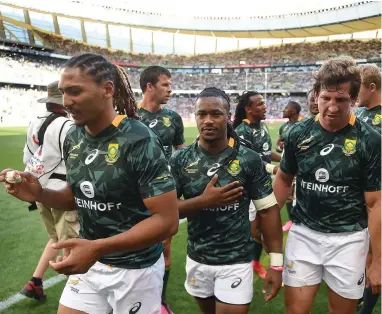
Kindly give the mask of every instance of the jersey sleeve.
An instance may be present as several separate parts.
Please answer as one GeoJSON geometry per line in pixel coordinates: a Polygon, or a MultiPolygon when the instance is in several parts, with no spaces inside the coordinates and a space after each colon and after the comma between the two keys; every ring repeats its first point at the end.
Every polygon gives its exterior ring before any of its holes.
{"type": "Polygon", "coordinates": [[[265,166],[261,159],[260,155],[256,154],[254,158],[251,158],[251,167],[249,172],[248,185],[246,188],[250,199],[252,199],[255,206],[257,210],[265,209],[277,204],[273,192],[271,176],[266,172],[265,166]]]}
{"type": "Polygon", "coordinates": [[[170,167],[174,180],[177,192],[177,197],[180,198],[183,194],[183,188],[181,184],[181,179],[179,171],[181,168],[178,163],[179,157],[180,159],[179,154],[175,153],[171,156],[171,157],[169,161],[170,165],[170,167]]]}
{"type": "Polygon", "coordinates": [[[293,135],[294,133],[295,132],[291,131],[287,133],[284,144],[284,149],[282,157],[280,164],[280,168],[284,173],[295,175],[297,172],[297,161],[295,151],[295,143],[293,139],[293,135]]]}
{"type": "Polygon", "coordinates": [[[254,145],[254,139],[251,132],[248,129],[244,124],[240,124],[235,130],[235,131],[239,137],[248,141],[253,145],[254,145]]]}
{"type": "Polygon", "coordinates": [[[363,184],[365,192],[370,192],[377,191],[381,190],[381,142],[382,138],[381,135],[374,130],[370,131],[370,132],[367,136],[365,135],[362,140],[364,145],[363,150],[363,184]]]}
{"type": "Polygon", "coordinates": [[[131,163],[131,167],[136,177],[142,199],[145,199],[160,195],[175,189],[174,181],[169,169],[163,150],[159,141],[156,137],[148,137],[136,143],[133,148],[128,158],[131,163]]]}
{"type": "Polygon", "coordinates": [[[175,136],[173,140],[173,146],[178,146],[184,144],[185,140],[184,135],[184,127],[182,119],[177,113],[175,116],[175,136]]]}

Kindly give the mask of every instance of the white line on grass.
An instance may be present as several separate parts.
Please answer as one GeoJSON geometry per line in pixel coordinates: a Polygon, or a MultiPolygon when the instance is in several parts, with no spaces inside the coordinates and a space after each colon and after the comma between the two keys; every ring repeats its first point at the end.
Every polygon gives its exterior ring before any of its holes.
{"type": "MultiPolygon", "coordinates": [[[[0,311],[2,311],[9,308],[10,307],[14,304],[19,302],[26,298],[28,298],[23,295],[19,293],[18,293],[14,295],[5,300],[0,302],[0,311]]],[[[66,279],[67,279],[67,276],[63,275],[57,275],[45,281],[44,282],[44,289],[47,289],[53,286],[66,279]]],[[[182,219],[179,221],[179,225],[180,224],[184,223],[187,219],[182,219]]]]}

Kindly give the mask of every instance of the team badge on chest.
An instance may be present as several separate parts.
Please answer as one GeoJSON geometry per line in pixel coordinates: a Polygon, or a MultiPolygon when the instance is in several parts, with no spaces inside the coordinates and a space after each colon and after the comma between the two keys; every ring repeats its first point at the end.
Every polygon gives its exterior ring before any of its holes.
{"type": "Polygon", "coordinates": [[[170,127],[171,126],[171,122],[169,117],[163,117],[163,122],[166,127],[170,127]]]}
{"type": "Polygon", "coordinates": [[[355,153],[356,151],[356,140],[346,139],[345,138],[345,142],[342,150],[346,156],[349,156],[355,153]]]}
{"type": "Polygon", "coordinates": [[[229,165],[227,171],[233,176],[235,176],[239,174],[241,170],[240,164],[239,160],[233,160],[229,165]]]}
{"type": "Polygon", "coordinates": [[[373,119],[372,122],[373,125],[377,125],[381,123],[381,121],[382,115],[380,114],[376,114],[373,119]]]}
{"type": "Polygon", "coordinates": [[[105,157],[106,162],[109,164],[113,164],[118,160],[119,156],[119,144],[109,144],[108,149],[107,155],[105,157]]]}

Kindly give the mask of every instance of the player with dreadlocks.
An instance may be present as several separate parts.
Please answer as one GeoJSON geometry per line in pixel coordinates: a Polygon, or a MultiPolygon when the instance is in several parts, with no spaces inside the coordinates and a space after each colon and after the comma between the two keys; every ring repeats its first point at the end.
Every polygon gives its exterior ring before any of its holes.
{"type": "MultiPolygon", "coordinates": [[[[164,268],[163,249],[161,241],[175,234],[178,227],[178,215],[174,181],[169,171],[162,146],[154,133],[136,118],[136,104],[126,72],[121,68],[112,64],[103,57],[95,54],[83,54],[70,59],[61,75],[59,87],[63,94],[65,107],[71,114],[76,125],[70,129],[64,144],[63,154],[67,170],[67,186],[59,192],[43,188],[33,176],[27,173],[20,173],[22,183],[6,183],[7,193],[25,201],[37,201],[58,209],[78,210],[81,239],[68,240],[54,245],[56,249],[71,248],[70,255],[50,263],[53,270],[70,276],[61,297],[58,314],[86,313],[105,314],[112,312],[116,314],[129,313],[160,313],[164,268]]],[[[1,172],[0,181],[6,181],[8,169],[1,172]]]]}
{"type": "Polygon", "coordinates": [[[269,248],[271,260],[271,268],[265,279],[264,292],[266,301],[272,299],[278,292],[281,286],[282,256],[282,238],[280,212],[273,194],[270,175],[266,171],[259,155],[251,149],[243,145],[231,126],[229,118],[230,99],[224,92],[216,88],[206,88],[198,95],[195,106],[196,121],[200,136],[193,144],[174,153],[170,160],[171,167],[177,187],[178,198],[183,196],[184,200],[178,199],[179,214],[188,219],[188,241],[185,288],[190,295],[194,296],[203,314],[225,313],[240,314],[247,313],[253,296],[253,273],[251,265],[252,256],[250,226],[248,215],[250,202],[254,201],[261,223],[261,227],[265,242],[269,248]],[[269,285],[273,286],[269,292],[269,285]]]}
{"type": "MultiPolygon", "coordinates": [[[[276,153],[272,152],[272,144],[268,129],[266,125],[262,120],[264,120],[266,116],[266,107],[263,96],[256,91],[249,91],[242,94],[238,99],[233,125],[238,136],[248,141],[252,144],[252,148],[260,155],[264,163],[266,163],[266,169],[268,173],[275,174],[278,167],[271,164],[271,161],[280,161],[280,156],[276,153]]],[[[260,278],[264,279],[266,275],[266,270],[260,262],[260,259],[263,247],[261,238],[261,234],[257,225],[256,220],[252,225],[252,233],[254,240],[254,249],[253,268],[260,278]]]]}

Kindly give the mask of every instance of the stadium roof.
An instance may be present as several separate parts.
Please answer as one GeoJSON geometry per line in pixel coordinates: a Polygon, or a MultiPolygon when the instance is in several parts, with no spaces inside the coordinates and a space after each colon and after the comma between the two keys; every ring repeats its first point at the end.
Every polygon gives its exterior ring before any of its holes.
{"type": "MultiPolygon", "coordinates": [[[[258,1],[251,1],[252,5],[248,7],[240,7],[240,1],[235,1],[242,11],[256,12],[256,15],[246,13],[240,16],[225,16],[206,15],[203,4],[199,9],[202,13],[198,16],[191,16],[185,18],[183,11],[180,7],[180,14],[169,14],[150,11],[135,10],[133,3],[129,5],[123,4],[127,1],[107,1],[107,5],[104,1],[72,1],[68,0],[56,1],[37,1],[13,0],[11,1],[0,1],[0,5],[6,3],[10,6],[18,8],[25,8],[29,11],[48,14],[86,21],[90,22],[131,27],[176,33],[220,37],[249,38],[287,38],[317,36],[328,36],[336,34],[344,34],[377,29],[381,28],[381,2],[373,1],[356,2],[343,0],[329,6],[328,1],[320,1],[321,10],[317,8],[318,3],[313,1],[315,10],[302,12],[292,13],[285,14],[259,15],[258,10],[259,6],[258,1]],[[110,6],[119,2],[120,6],[110,6]]],[[[145,1],[144,6],[149,9],[151,4],[145,1]]],[[[195,1],[186,1],[186,3],[195,5],[195,1]]],[[[294,8],[292,0],[286,2],[294,8]]],[[[168,6],[171,1],[166,1],[168,6]]]]}
{"type": "Polygon", "coordinates": [[[39,36],[39,32],[50,33],[105,47],[148,53],[177,53],[183,54],[217,52],[264,45],[264,42],[279,39],[304,39],[308,37],[327,37],[381,29],[381,2],[373,1],[336,0],[334,6],[330,0],[311,0],[267,1],[235,0],[235,6],[223,5],[221,1],[209,0],[176,1],[172,0],[160,1],[86,0],[37,1],[33,0],[0,0],[0,37],[32,44],[43,44],[43,39],[39,36]]]}

